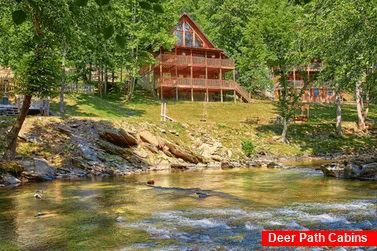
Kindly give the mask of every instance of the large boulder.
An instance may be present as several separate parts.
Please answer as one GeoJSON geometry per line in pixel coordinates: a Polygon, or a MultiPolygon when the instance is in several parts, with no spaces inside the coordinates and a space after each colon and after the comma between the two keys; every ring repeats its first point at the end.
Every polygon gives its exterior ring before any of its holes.
{"type": "Polygon", "coordinates": [[[134,146],[138,144],[138,140],[135,134],[131,132],[128,132],[122,129],[113,129],[111,130],[105,130],[100,132],[99,134],[100,138],[113,144],[120,147],[129,147],[134,146]]]}
{"type": "Polygon", "coordinates": [[[202,156],[206,158],[210,158],[217,153],[218,150],[222,148],[222,144],[220,142],[216,141],[211,144],[204,143],[199,146],[198,151],[202,156]]]}
{"type": "Polygon", "coordinates": [[[180,158],[185,161],[188,162],[196,164],[198,164],[200,161],[197,156],[196,156],[192,153],[191,152],[184,149],[180,148],[176,145],[171,143],[167,143],[168,150],[171,154],[177,158],[180,158]]]}
{"type": "Polygon", "coordinates": [[[338,163],[332,163],[323,165],[319,168],[321,169],[325,176],[346,179],[377,180],[377,163],[372,163],[360,165],[360,163],[351,161],[352,162],[338,163]]]}
{"type": "Polygon", "coordinates": [[[344,165],[340,165],[339,163],[329,163],[331,164],[327,164],[321,165],[319,169],[323,172],[326,177],[334,177],[339,178],[343,176],[344,170],[344,165]]]}
{"type": "Polygon", "coordinates": [[[373,163],[371,163],[363,165],[362,164],[362,168],[358,176],[361,179],[370,179],[377,180],[377,162],[373,163]]]}
{"type": "Polygon", "coordinates": [[[13,176],[9,174],[6,174],[3,178],[3,183],[8,186],[18,186],[21,182],[20,180],[13,176]]]}
{"type": "Polygon", "coordinates": [[[162,140],[157,137],[148,131],[141,131],[139,135],[141,140],[149,144],[154,145],[160,149],[164,148],[163,147],[163,143],[162,140]]]}
{"type": "Polygon", "coordinates": [[[29,160],[25,160],[19,161],[25,168],[21,175],[29,180],[40,181],[45,181],[52,180],[56,178],[56,170],[55,168],[50,166],[46,160],[42,159],[33,159],[29,160]]]}

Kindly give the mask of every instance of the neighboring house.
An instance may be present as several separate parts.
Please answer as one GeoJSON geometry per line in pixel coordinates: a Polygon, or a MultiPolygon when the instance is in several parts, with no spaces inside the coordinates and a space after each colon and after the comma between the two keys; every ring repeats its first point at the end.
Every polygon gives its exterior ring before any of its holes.
{"type": "Polygon", "coordinates": [[[230,97],[235,100],[237,99],[244,102],[251,102],[251,94],[236,82],[235,73],[235,62],[229,58],[222,49],[216,48],[214,44],[210,41],[195,22],[191,19],[186,12],[180,18],[177,26],[171,32],[178,37],[178,41],[170,51],[162,48],[154,54],[158,64],[149,67],[148,70],[144,70],[144,76],[140,84],[150,85],[157,93],[161,100],[166,99],[200,101],[223,101],[230,97]]]}
{"type": "Polygon", "coordinates": [[[1,68],[1,65],[0,68],[0,93],[1,97],[0,98],[4,96],[11,94],[9,93],[13,94],[14,89],[14,85],[13,80],[14,76],[13,72],[9,69],[5,68],[1,68]]]}
{"type": "MultiPolygon", "coordinates": [[[[303,102],[311,102],[330,103],[335,101],[335,91],[329,82],[317,84],[313,80],[320,70],[320,63],[314,63],[305,67],[307,68],[296,69],[292,71],[287,74],[286,78],[291,87],[296,88],[294,89],[300,90],[304,85],[304,78],[310,79],[311,82],[305,91],[303,95],[300,100],[303,102]]],[[[276,77],[274,79],[275,84],[274,93],[274,97],[276,100],[279,99],[280,92],[279,79],[280,78],[276,77]]]]}

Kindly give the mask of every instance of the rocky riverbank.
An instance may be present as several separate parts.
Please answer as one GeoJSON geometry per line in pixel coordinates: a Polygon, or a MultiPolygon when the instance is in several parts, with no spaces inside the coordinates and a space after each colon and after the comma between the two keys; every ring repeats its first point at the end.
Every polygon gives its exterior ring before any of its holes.
{"type": "Polygon", "coordinates": [[[339,178],[344,179],[367,180],[373,181],[377,181],[377,158],[372,158],[366,159],[356,158],[356,159],[337,161],[339,162],[334,162],[327,164],[322,165],[319,169],[323,172],[325,176],[339,178]]]}
{"type": "Polygon", "coordinates": [[[7,163],[0,163],[0,186],[17,186],[25,182],[46,181],[57,179],[66,179],[73,180],[87,177],[104,176],[120,176],[156,170],[193,170],[210,168],[215,169],[240,168],[280,168],[286,166],[300,166],[305,163],[313,165],[338,159],[338,162],[324,165],[320,168],[326,176],[341,178],[364,179],[376,179],[377,163],[368,156],[357,160],[355,156],[338,155],[310,156],[294,156],[282,157],[272,156],[260,150],[252,159],[235,152],[240,149],[230,149],[223,146],[219,140],[212,138],[209,134],[189,129],[189,125],[184,125],[188,135],[181,135],[178,131],[146,123],[141,125],[124,124],[119,129],[108,121],[84,120],[76,119],[37,125],[20,134],[20,142],[29,149],[26,157],[18,156],[15,162],[7,163]],[[189,138],[183,143],[182,137],[189,138]]]}
{"type": "Polygon", "coordinates": [[[262,155],[254,159],[234,157],[233,150],[225,147],[218,141],[212,138],[208,134],[191,132],[189,134],[191,145],[184,145],[174,138],[179,138],[179,133],[174,130],[168,130],[146,126],[134,127],[126,125],[122,128],[116,128],[110,123],[106,121],[82,120],[71,120],[57,123],[50,123],[43,126],[36,126],[27,132],[20,135],[20,140],[35,148],[29,157],[18,157],[14,163],[1,163],[0,169],[2,173],[0,179],[1,186],[16,186],[23,183],[33,181],[47,181],[57,179],[76,179],[97,176],[120,176],[156,170],[192,170],[204,168],[219,168],[256,167],[275,168],[282,167],[274,158],[262,155]]]}

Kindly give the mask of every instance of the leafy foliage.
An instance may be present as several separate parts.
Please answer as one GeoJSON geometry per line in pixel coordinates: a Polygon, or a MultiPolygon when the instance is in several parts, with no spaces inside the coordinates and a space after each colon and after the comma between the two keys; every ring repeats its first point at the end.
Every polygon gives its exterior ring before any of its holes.
{"type": "Polygon", "coordinates": [[[242,149],[244,153],[248,156],[250,156],[255,154],[255,147],[253,143],[249,140],[246,140],[242,142],[242,149]]]}
{"type": "Polygon", "coordinates": [[[21,10],[17,10],[12,13],[12,17],[13,21],[16,25],[20,25],[21,24],[25,21],[26,21],[27,16],[25,12],[21,10]]]}

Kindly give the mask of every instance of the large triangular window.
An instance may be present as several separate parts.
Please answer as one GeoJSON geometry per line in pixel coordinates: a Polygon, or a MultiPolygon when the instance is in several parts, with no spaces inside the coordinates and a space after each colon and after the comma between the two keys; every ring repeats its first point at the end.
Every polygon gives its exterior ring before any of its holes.
{"type": "Polygon", "coordinates": [[[173,33],[175,35],[179,38],[178,39],[177,45],[181,46],[194,47],[203,47],[203,43],[202,41],[194,30],[186,21],[182,20],[180,20],[173,33]]]}

